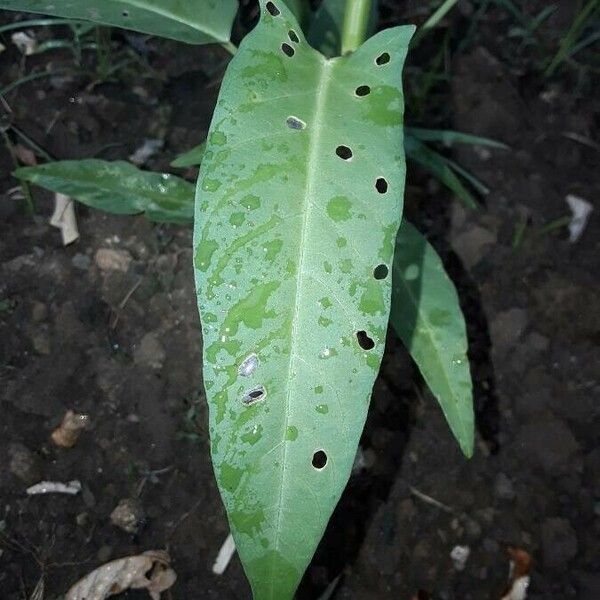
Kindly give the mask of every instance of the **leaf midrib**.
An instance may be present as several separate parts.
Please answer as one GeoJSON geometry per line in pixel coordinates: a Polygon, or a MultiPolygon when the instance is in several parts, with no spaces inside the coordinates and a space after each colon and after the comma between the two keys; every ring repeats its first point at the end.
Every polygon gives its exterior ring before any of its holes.
{"type": "MultiPolygon", "coordinates": [[[[84,193],[89,193],[94,195],[115,194],[115,190],[123,188],[122,181],[118,182],[113,187],[104,181],[100,182],[90,183],[90,179],[85,177],[79,178],[73,177],[67,178],[63,176],[43,173],[27,179],[26,180],[46,188],[46,183],[42,184],[40,183],[44,178],[53,179],[59,182],[65,181],[80,188],[88,190],[84,193]]],[[[173,195],[166,199],[164,194],[136,186],[133,188],[125,188],[131,191],[131,196],[144,200],[148,199],[155,201],[159,204],[165,200],[173,200],[173,195]]],[[[189,203],[176,197],[175,202],[181,206],[185,206],[189,203]]],[[[183,179],[182,181],[189,185],[193,195],[193,185],[183,179]]],[[[84,202],[78,199],[78,193],[72,193],[71,196],[81,202],[84,202]]],[[[64,187],[59,190],[52,190],[61,193],[64,187]]],[[[120,192],[121,196],[125,197],[126,193],[120,192]]]]}
{"type": "MultiPolygon", "coordinates": [[[[280,529],[283,512],[283,502],[286,478],[286,462],[288,445],[285,441],[286,432],[289,425],[290,411],[290,398],[292,394],[291,379],[295,376],[296,360],[296,341],[298,337],[299,311],[303,303],[301,297],[303,292],[306,288],[303,280],[305,272],[304,266],[307,252],[306,235],[309,228],[310,214],[314,205],[311,201],[317,178],[322,133],[323,128],[319,126],[326,108],[329,87],[332,80],[330,73],[334,60],[329,60],[319,56],[320,68],[317,91],[312,116],[308,121],[307,131],[310,136],[303,204],[303,210],[304,216],[301,229],[299,248],[299,254],[293,312],[290,353],[287,376],[288,388],[285,405],[285,418],[282,434],[283,446],[280,475],[279,494],[277,504],[277,512],[274,547],[277,552],[280,546],[280,529]]],[[[276,579],[271,572],[270,583],[271,598],[273,596],[276,579]]]]}

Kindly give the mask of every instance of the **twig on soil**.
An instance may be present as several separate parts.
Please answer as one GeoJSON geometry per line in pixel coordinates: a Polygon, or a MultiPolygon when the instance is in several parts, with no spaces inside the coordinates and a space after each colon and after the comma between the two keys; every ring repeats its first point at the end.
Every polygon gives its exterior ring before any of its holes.
{"type": "Polygon", "coordinates": [[[43,574],[42,574],[31,595],[28,600],[44,600],[45,583],[45,579],[43,574]]]}
{"type": "Polygon", "coordinates": [[[231,534],[229,534],[220,549],[212,568],[212,572],[217,575],[223,575],[235,552],[235,543],[231,534]]]}
{"type": "Polygon", "coordinates": [[[67,483],[44,481],[27,488],[26,493],[29,495],[41,495],[51,493],[58,493],[72,495],[78,494],[82,488],[81,484],[78,480],[74,480],[67,483]]]}
{"type": "Polygon", "coordinates": [[[436,507],[446,512],[453,514],[456,512],[455,509],[425,494],[412,486],[410,486],[410,490],[412,494],[423,501],[436,507]]]}
{"type": "Polygon", "coordinates": [[[167,537],[167,540],[170,540],[179,527],[203,504],[204,500],[198,500],[191,509],[184,513],[173,527],[167,537]]]}
{"type": "Polygon", "coordinates": [[[126,294],[123,299],[120,303],[117,310],[113,311],[113,313],[109,322],[109,326],[111,329],[115,329],[119,321],[121,314],[121,312],[125,307],[129,300],[141,284],[143,280],[141,276],[126,294]]]}

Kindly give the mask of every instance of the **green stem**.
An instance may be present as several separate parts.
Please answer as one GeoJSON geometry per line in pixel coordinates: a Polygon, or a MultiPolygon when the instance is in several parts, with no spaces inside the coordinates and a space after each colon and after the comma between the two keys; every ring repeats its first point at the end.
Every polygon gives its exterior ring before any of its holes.
{"type": "Polygon", "coordinates": [[[365,40],[371,8],[372,0],[346,0],[346,6],[342,34],[342,40],[341,47],[342,55],[355,51],[365,40]]]}
{"type": "Polygon", "coordinates": [[[233,56],[235,55],[237,51],[237,47],[231,42],[226,42],[221,44],[221,46],[225,49],[233,56]]]}

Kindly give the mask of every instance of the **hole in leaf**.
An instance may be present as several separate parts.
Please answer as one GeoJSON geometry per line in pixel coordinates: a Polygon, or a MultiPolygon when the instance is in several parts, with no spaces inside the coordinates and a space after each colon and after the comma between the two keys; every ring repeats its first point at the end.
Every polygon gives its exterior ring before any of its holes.
{"type": "Polygon", "coordinates": [[[383,53],[377,57],[375,61],[378,66],[381,66],[386,64],[390,62],[390,57],[389,53],[385,52],[383,53]]]}
{"type": "Polygon", "coordinates": [[[370,350],[374,348],[375,344],[374,340],[363,330],[356,333],[358,343],[361,348],[365,350],[370,350]]]}
{"type": "Polygon", "coordinates": [[[374,270],[373,275],[376,280],[382,280],[388,277],[389,271],[387,265],[383,264],[379,264],[374,270]]]}
{"type": "Polygon", "coordinates": [[[277,7],[273,2],[267,2],[266,8],[267,10],[272,16],[276,17],[280,15],[280,11],[277,7]]]}
{"type": "Polygon", "coordinates": [[[241,376],[247,377],[251,375],[258,367],[260,363],[257,355],[253,353],[246,358],[240,365],[238,369],[238,374],[241,376]]]}
{"type": "Polygon", "coordinates": [[[129,17],[129,11],[125,10],[122,11],[122,16],[126,18],[129,17]]]}
{"type": "Polygon", "coordinates": [[[341,145],[336,148],[336,155],[344,160],[349,160],[353,157],[353,153],[351,149],[349,147],[342,145],[341,145]]]}
{"type": "Polygon", "coordinates": [[[248,406],[253,404],[263,399],[266,395],[266,389],[262,386],[258,386],[250,390],[245,393],[242,399],[243,403],[248,406]]]}
{"type": "Polygon", "coordinates": [[[377,179],[375,187],[380,194],[384,194],[387,193],[388,189],[388,183],[386,179],[381,177],[377,179]]]}
{"type": "Polygon", "coordinates": [[[301,41],[300,40],[297,34],[294,30],[289,30],[288,35],[290,40],[294,43],[298,43],[301,41]]]}
{"type": "Polygon", "coordinates": [[[322,450],[318,450],[313,454],[312,461],[312,465],[316,470],[322,470],[326,466],[328,459],[327,454],[322,450]]]}
{"type": "Polygon", "coordinates": [[[282,50],[285,55],[289,57],[293,57],[295,53],[295,51],[293,47],[287,43],[283,43],[281,47],[282,50]]]}
{"type": "Polygon", "coordinates": [[[302,130],[306,128],[306,123],[300,119],[294,116],[289,116],[286,121],[287,126],[291,129],[298,130],[302,130]]]}
{"type": "Polygon", "coordinates": [[[370,94],[371,90],[370,86],[366,85],[363,85],[356,88],[355,93],[357,96],[362,97],[366,96],[370,94]]]}

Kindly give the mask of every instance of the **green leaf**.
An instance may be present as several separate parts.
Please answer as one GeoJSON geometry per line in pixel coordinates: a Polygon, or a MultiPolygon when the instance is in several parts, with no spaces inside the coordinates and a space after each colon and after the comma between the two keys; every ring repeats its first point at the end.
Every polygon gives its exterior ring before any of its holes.
{"type": "Polygon", "coordinates": [[[208,137],[197,190],[194,245],[196,284],[203,329],[204,379],[210,410],[210,429],[215,472],[239,553],[257,600],[290,600],[349,478],[383,351],[389,316],[392,254],[402,209],[404,180],[402,68],[413,27],[384,30],[348,57],[327,60],[309,46],[283,1],[262,2],[260,24],[243,42],[227,70],[208,137]],[[386,277],[375,278],[375,270],[386,270],[386,277]]]}
{"type": "Polygon", "coordinates": [[[414,127],[405,127],[405,135],[413,137],[422,142],[437,142],[449,147],[458,144],[467,144],[502,149],[510,149],[507,145],[492,139],[450,130],[432,129],[426,129],[414,127]]]}
{"type": "Polygon", "coordinates": [[[104,25],[113,26],[168,38],[192,44],[204,44],[218,42],[225,43],[229,41],[231,29],[238,7],[236,0],[196,0],[192,1],[170,0],[53,0],[46,2],[38,0],[0,0],[0,9],[32,12],[74,19],[80,19],[104,25]]]}
{"type": "Polygon", "coordinates": [[[15,170],[14,176],[58,193],[64,194],[94,208],[115,214],[138,214],[143,212],[149,220],[160,222],[187,223],[192,221],[193,209],[194,185],[174,175],[143,171],[124,161],[106,161],[94,159],[86,160],[58,161],[31,167],[25,167],[15,170]]]}
{"type": "Polygon", "coordinates": [[[206,141],[199,145],[180,155],[170,163],[170,166],[176,168],[185,168],[200,165],[206,149],[206,141]]]}
{"type": "Polygon", "coordinates": [[[412,47],[416,47],[427,32],[432,29],[435,28],[451,9],[457,4],[458,0],[443,0],[440,5],[435,11],[419,29],[417,33],[414,37],[412,47]]]}
{"type": "Polygon", "coordinates": [[[416,162],[430,172],[452,191],[467,207],[474,209],[478,208],[477,202],[473,196],[466,188],[455,173],[457,165],[437,152],[433,150],[414,137],[407,134],[404,139],[406,157],[416,162]]]}
{"type": "Polygon", "coordinates": [[[432,246],[411,224],[404,220],[398,234],[393,269],[393,295],[390,321],[418,366],[426,382],[439,403],[451,429],[465,455],[471,458],[473,451],[474,425],[472,387],[467,350],[466,328],[455,287],[445,271],[442,261],[432,246]]]}
{"type": "MultiPolygon", "coordinates": [[[[315,48],[328,57],[338,56],[341,51],[341,41],[344,17],[347,0],[324,0],[317,10],[312,14],[309,25],[307,37],[310,44],[315,48]]],[[[378,17],[378,0],[373,0],[370,19],[367,30],[367,37],[370,37],[374,32],[377,25],[378,17]]]]}

